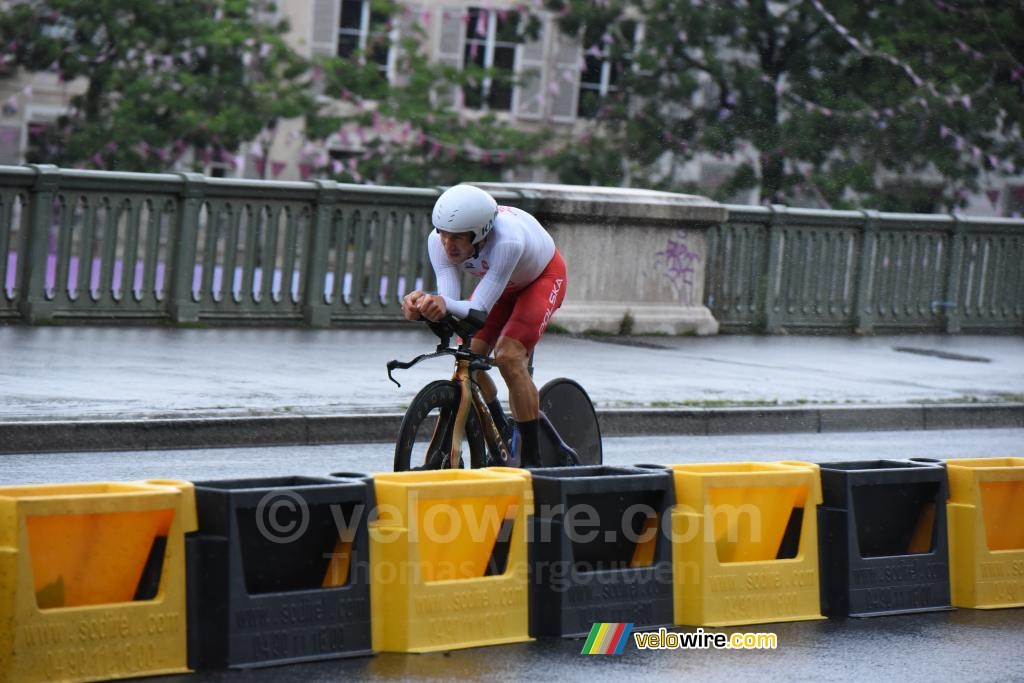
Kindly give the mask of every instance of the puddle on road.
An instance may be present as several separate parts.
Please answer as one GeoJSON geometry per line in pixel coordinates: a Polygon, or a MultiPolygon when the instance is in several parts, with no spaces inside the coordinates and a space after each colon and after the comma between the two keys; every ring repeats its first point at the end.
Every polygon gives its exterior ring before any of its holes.
{"type": "Polygon", "coordinates": [[[929,349],[909,347],[892,346],[894,351],[933,357],[950,360],[971,362],[990,363],[991,359],[984,357],[967,355],[929,349]]]}
{"type": "Polygon", "coordinates": [[[586,336],[581,338],[590,341],[601,343],[641,348],[663,350],[672,350],[674,347],[667,345],[640,339],[633,337],[611,336],[586,336]]]}

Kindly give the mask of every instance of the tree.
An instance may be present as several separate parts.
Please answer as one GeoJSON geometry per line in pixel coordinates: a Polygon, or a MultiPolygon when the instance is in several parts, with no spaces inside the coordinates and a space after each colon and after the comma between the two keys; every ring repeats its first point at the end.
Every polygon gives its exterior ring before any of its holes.
{"type": "MultiPolygon", "coordinates": [[[[504,121],[486,108],[468,112],[462,105],[462,92],[478,91],[485,78],[509,88],[515,83],[508,73],[467,64],[462,69],[430,61],[423,46],[425,35],[420,24],[423,17],[392,1],[376,0],[373,6],[380,25],[370,32],[375,38],[349,56],[322,60],[324,93],[342,102],[340,110],[312,121],[306,133],[312,138],[324,138],[339,131],[341,136],[357,135],[361,153],[354,158],[330,161],[321,157],[319,166],[340,179],[410,186],[449,185],[465,180],[485,181],[500,180],[515,169],[536,165],[535,156],[547,138],[542,132],[526,130],[504,121]],[[389,83],[372,57],[383,54],[389,47],[395,51],[397,80],[389,83]]],[[[538,29],[537,19],[510,11],[505,19],[520,41],[538,29]]]]}
{"type": "Polygon", "coordinates": [[[135,171],[163,171],[191,147],[198,161],[213,158],[228,161],[239,145],[279,118],[296,116],[315,110],[308,86],[308,65],[282,41],[287,25],[268,25],[254,20],[254,4],[248,0],[149,0],[145,2],[120,2],[116,0],[44,0],[16,5],[0,16],[0,51],[8,55],[8,61],[33,71],[55,70],[63,81],[85,79],[84,93],[73,98],[71,109],[50,134],[51,162],[64,165],[135,171]]]}
{"type": "Polygon", "coordinates": [[[1024,117],[1024,42],[1018,29],[1024,22],[1024,2],[999,0],[852,3],[835,0],[704,0],[548,0],[566,33],[581,35],[587,54],[601,54],[622,66],[617,92],[604,100],[588,135],[600,139],[600,145],[569,145],[552,165],[575,182],[599,182],[611,175],[623,182],[684,191],[696,189],[678,174],[683,163],[700,153],[738,161],[736,173],[711,192],[720,198],[759,184],[765,200],[797,202],[807,195],[830,207],[861,206],[897,210],[951,208],[961,204],[985,174],[1015,173],[1024,163],[1020,124],[1024,117]],[[646,29],[637,47],[630,45],[628,26],[639,19],[646,29]],[[611,153],[624,159],[619,169],[593,163],[611,153]],[[925,186],[912,179],[925,177],[936,181],[925,186]],[[885,185],[879,180],[888,175],[896,182],[885,185]]]}

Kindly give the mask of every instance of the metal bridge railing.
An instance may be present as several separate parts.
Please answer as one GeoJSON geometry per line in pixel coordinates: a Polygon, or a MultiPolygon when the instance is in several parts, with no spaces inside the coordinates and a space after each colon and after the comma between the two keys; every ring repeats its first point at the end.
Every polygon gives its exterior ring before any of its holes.
{"type": "Polygon", "coordinates": [[[794,209],[781,206],[763,207],[728,205],[729,221],[710,230],[705,301],[725,331],[781,330],[983,332],[1024,331],[1024,220],[959,216],[794,209]]]}
{"type": "MultiPolygon", "coordinates": [[[[208,178],[195,174],[141,174],[60,169],[52,166],[0,166],[0,319],[33,323],[74,319],[131,321],[292,323],[318,326],[398,318],[400,294],[414,287],[434,287],[425,245],[436,188],[424,189],[343,185],[331,181],[273,182],[208,178]]],[[[1024,330],[1024,220],[729,205],[727,222],[709,228],[704,300],[724,331],[894,331],[999,332],[1024,330]]],[[[573,270],[612,268],[615,263],[572,263],[573,270]]],[[[523,205],[518,193],[495,191],[498,199],[523,205]]]]}
{"type": "Polygon", "coordinates": [[[66,170],[50,166],[0,167],[0,318],[37,322],[65,319],[125,320],[301,322],[321,326],[344,321],[396,318],[401,294],[410,287],[434,285],[424,243],[437,190],[340,185],[331,181],[275,182],[215,179],[193,174],[144,174],[66,170]]]}

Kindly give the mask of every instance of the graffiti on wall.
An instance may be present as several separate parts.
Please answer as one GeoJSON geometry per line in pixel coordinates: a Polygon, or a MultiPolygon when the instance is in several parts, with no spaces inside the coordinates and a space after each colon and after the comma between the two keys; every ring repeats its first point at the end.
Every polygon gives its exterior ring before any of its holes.
{"type": "Polygon", "coordinates": [[[697,275],[697,269],[701,261],[701,256],[690,248],[688,231],[678,230],[674,236],[669,239],[665,248],[655,253],[655,269],[661,272],[669,282],[675,297],[681,303],[691,305],[697,304],[695,282],[697,275]]]}

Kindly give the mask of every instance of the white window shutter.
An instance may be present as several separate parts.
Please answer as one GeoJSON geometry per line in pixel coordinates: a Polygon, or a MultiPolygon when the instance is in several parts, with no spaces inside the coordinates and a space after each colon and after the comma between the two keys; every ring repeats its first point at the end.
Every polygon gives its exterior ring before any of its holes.
{"type": "MultiPolygon", "coordinates": [[[[465,9],[449,8],[441,9],[441,28],[438,43],[437,60],[440,64],[460,69],[463,65],[463,48],[465,40],[465,9]]],[[[461,105],[455,88],[446,88],[447,92],[439,91],[436,95],[439,106],[450,106],[457,109],[461,105]]]]}
{"type": "Polygon", "coordinates": [[[539,33],[536,39],[518,46],[516,58],[517,62],[515,70],[518,83],[514,91],[513,110],[517,117],[525,119],[540,119],[544,116],[545,88],[547,82],[545,64],[545,48],[548,23],[545,18],[541,24],[539,33]]]}
{"type": "Polygon", "coordinates": [[[312,32],[310,45],[312,56],[335,56],[337,52],[337,39],[340,20],[340,10],[341,0],[313,0],[312,32]]]}
{"type": "Polygon", "coordinates": [[[576,116],[580,76],[581,44],[578,38],[567,35],[561,31],[556,31],[554,46],[555,51],[554,70],[548,80],[548,96],[551,100],[551,119],[558,121],[574,120],[576,116]]]}
{"type": "MultiPolygon", "coordinates": [[[[16,165],[21,163],[20,145],[21,137],[21,131],[20,127],[12,126],[0,126],[0,164],[16,165]]],[[[1,258],[7,258],[3,254],[1,258]]]]}

